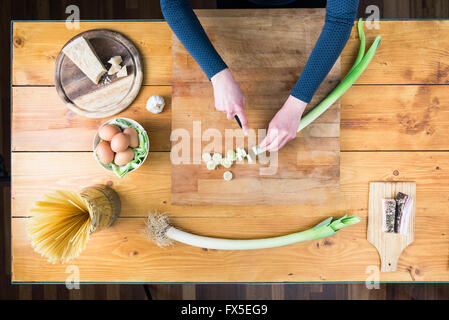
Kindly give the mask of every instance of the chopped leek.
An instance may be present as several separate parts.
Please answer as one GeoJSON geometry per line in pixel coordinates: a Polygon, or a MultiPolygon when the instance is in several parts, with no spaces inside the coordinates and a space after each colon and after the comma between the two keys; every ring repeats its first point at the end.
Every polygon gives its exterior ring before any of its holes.
{"type": "Polygon", "coordinates": [[[212,161],[208,161],[207,164],[207,169],[210,170],[215,170],[217,165],[216,162],[212,161]]]}
{"type": "Polygon", "coordinates": [[[260,150],[259,146],[256,145],[252,147],[252,150],[253,152],[256,156],[260,154],[261,152],[262,154],[261,148],[260,150]]]}
{"type": "Polygon", "coordinates": [[[233,150],[228,150],[227,153],[226,158],[230,160],[231,161],[235,161],[236,159],[236,152],[233,150]]]}
{"type": "Polygon", "coordinates": [[[222,154],[218,153],[214,153],[212,157],[212,160],[217,164],[219,164],[221,161],[223,157],[222,158],[222,154]]]}
{"type": "Polygon", "coordinates": [[[247,155],[246,150],[243,148],[237,148],[236,150],[237,156],[239,155],[243,158],[245,158],[247,155]]]}
{"type": "Polygon", "coordinates": [[[203,153],[202,157],[203,161],[207,162],[212,160],[212,158],[210,154],[211,153],[203,153]]]}
{"type": "Polygon", "coordinates": [[[232,172],[228,171],[227,171],[225,172],[224,172],[223,176],[224,180],[229,181],[233,179],[233,175],[232,172]]]}
{"type": "Polygon", "coordinates": [[[221,165],[226,168],[230,168],[232,165],[232,161],[227,158],[221,160],[221,165]]]}

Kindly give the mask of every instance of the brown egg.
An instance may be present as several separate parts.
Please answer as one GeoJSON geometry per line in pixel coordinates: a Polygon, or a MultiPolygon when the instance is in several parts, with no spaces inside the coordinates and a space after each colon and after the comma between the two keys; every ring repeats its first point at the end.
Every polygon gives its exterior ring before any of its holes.
{"type": "Polygon", "coordinates": [[[125,150],[126,151],[116,153],[114,160],[114,163],[119,166],[123,166],[127,164],[134,159],[134,154],[135,156],[133,149],[129,148],[125,150]]]}
{"type": "Polygon", "coordinates": [[[127,128],[125,129],[124,129],[123,133],[129,136],[130,141],[129,146],[132,148],[137,148],[139,145],[139,138],[138,134],[136,130],[132,128],[127,128]]]}
{"type": "Polygon", "coordinates": [[[98,133],[101,139],[107,141],[111,141],[113,137],[114,136],[122,131],[121,130],[118,126],[108,124],[106,125],[105,125],[99,129],[98,133]]]}
{"type": "Polygon", "coordinates": [[[109,143],[106,141],[102,141],[97,145],[96,152],[98,158],[102,163],[107,164],[111,164],[114,159],[114,154],[111,148],[109,143]]]}
{"type": "Polygon", "coordinates": [[[129,136],[122,133],[115,134],[111,141],[111,147],[112,151],[117,152],[121,152],[126,150],[129,146],[129,136]]]}

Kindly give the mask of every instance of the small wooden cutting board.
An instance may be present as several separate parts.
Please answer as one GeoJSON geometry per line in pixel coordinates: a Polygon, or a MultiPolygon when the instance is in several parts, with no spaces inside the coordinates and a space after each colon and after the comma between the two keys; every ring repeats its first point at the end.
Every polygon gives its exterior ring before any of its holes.
{"type": "Polygon", "coordinates": [[[105,118],[116,114],[127,108],[135,99],[140,89],[143,77],[143,71],[141,57],[133,43],[120,33],[111,30],[101,29],[95,29],[81,33],[70,40],[65,46],[77,38],[82,37],[88,40],[107,70],[111,66],[107,62],[112,56],[121,56],[123,61],[120,65],[127,66],[128,76],[119,78],[115,75],[107,75],[102,78],[98,84],[93,83],[61,50],[56,61],[55,70],[55,84],[58,94],[69,109],[80,115],[91,118],[105,118]],[[104,81],[107,77],[108,81],[104,81]]]}
{"type": "Polygon", "coordinates": [[[397,263],[400,256],[404,249],[414,241],[414,226],[416,202],[416,182],[371,182],[369,194],[369,210],[367,240],[377,248],[381,259],[381,272],[395,272],[397,268],[397,263]],[[403,235],[395,233],[384,233],[382,227],[382,217],[383,213],[382,204],[382,199],[394,199],[398,192],[406,194],[413,199],[413,206],[410,218],[407,235],[403,235]]]}

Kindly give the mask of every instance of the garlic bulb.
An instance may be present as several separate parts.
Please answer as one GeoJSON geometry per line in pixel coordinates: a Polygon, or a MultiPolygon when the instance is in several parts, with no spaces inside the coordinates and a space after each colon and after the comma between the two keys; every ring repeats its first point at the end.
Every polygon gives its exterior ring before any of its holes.
{"type": "Polygon", "coordinates": [[[163,111],[165,104],[163,97],[162,97],[158,95],[154,95],[149,98],[146,105],[146,109],[151,112],[155,114],[157,114],[163,111]]]}

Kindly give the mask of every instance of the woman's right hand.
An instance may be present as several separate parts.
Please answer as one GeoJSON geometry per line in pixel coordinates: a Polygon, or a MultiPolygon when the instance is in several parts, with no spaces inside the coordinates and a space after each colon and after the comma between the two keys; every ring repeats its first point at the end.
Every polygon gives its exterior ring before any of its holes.
{"type": "Polygon", "coordinates": [[[242,125],[243,132],[248,135],[248,122],[244,111],[245,99],[240,87],[234,78],[230,70],[227,68],[214,75],[211,79],[214,91],[215,105],[216,109],[226,113],[228,120],[233,120],[236,114],[237,115],[242,125]]]}

